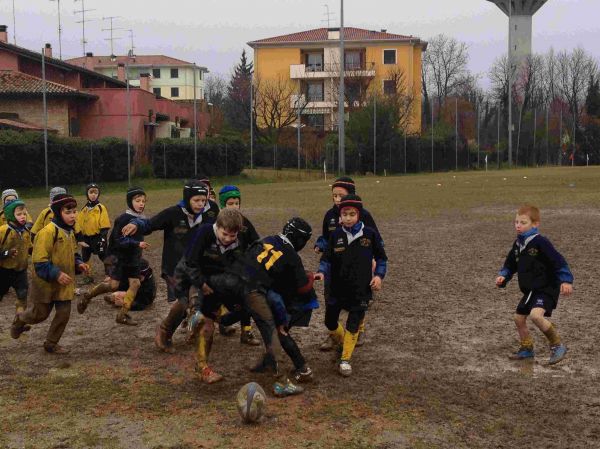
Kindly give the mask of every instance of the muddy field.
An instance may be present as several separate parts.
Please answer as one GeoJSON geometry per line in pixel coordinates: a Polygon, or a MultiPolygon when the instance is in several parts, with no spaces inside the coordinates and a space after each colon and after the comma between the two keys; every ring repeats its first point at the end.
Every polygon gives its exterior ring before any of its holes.
{"type": "MultiPolygon", "coordinates": [[[[216,336],[212,354],[213,367],[227,378],[211,386],[200,383],[194,372],[194,347],[184,345],[184,333],[176,334],[176,355],[159,354],[153,347],[154,329],[167,310],[162,281],[154,307],[134,315],[143,324],[134,328],[114,323],[116,311],[98,298],[81,317],[74,309],[62,343],[73,351],[63,357],[47,355],[41,347],[49,322],[42,323],[15,342],[8,334],[15,296],[8,294],[0,304],[0,448],[347,448],[600,448],[600,342],[598,290],[600,199],[600,169],[570,169],[566,168],[493,173],[425,175],[400,178],[361,178],[357,189],[380,226],[390,262],[383,289],[367,314],[367,343],[354,353],[352,378],[339,377],[332,353],[321,353],[317,347],[325,334],[322,308],[317,311],[309,329],[294,331],[316,378],[303,395],[285,399],[269,398],[267,415],[259,425],[242,425],[235,408],[235,392],[252,379],[269,388],[272,378],[247,372],[261,350],[239,345],[239,331],[233,337],[216,336]],[[568,260],[575,276],[575,295],[561,300],[553,318],[569,350],[566,360],[555,366],[547,367],[548,350],[542,335],[534,330],[537,356],[535,362],[511,362],[506,357],[518,344],[511,317],[520,295],[515,281],[504,292],[494,288],[494,277],[513,241],[512,217],[517,206],[527,200],[542,206],[542,230],[568,260]]],[[[277,232],[287,217],[298,213],[310,221],[318,235],[322,216],[330,201],[327,181],[242,186],[242,208],[262,235],[277,232]]],[[[178,201],[179,190],[149,192],[149,214],[178,201]]],[[[158,272],[162,235],[151,236],[148,256],[158,272]]],[[[105,198],[113,218],[122,207],[122,194],[110,193],[105,198]]],[[[302,253],[307,268],[315,269],[319,260],[308,248],[302,253]]],[[[31,208],[37,213],[45,200],[31,200],[31,208]]]]}

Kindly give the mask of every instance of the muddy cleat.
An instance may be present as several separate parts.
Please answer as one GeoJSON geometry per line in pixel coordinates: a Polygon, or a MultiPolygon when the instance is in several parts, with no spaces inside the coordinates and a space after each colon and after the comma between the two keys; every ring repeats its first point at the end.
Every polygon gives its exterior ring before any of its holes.
{"type": "Polygon", "coordinates": [[[120,310],[116,317],[116,322],[119,324],[127,325],[132,326],[137,326],[138,324],[137,322],[132,319],[132,317],[123,310],[120,310]]]}
{"type": "Polygon", "coordinates": [[[202,382],[209,384],[212,384],[220,381],[223,380],[223,376],[217,373],[207,366],[207,367],[203,368],[201,372],[201,378],[202,382]]]}
{"type": "Polygon", "coordinates": [[[10,330],[10,334],[13,339],[18,339],[22,333],[27,331],[31,329],[31,326],[28,325],[24,323],[16,316],[11,326],[10,330]]]}
{"type": "Polygon", "coordinates": [[[364,331],[360,332],[359,332],[357,341],[355,345],[355,347],[360,347],[364,345],[366,340],[366,335],[364,331]]]}
{"type": "Polygon", "coordinates": [[[286,378],[284,382],[275,382],[273,386],[273,392],[275,396],[280,397],[284,397],[303,393],[304,389],[303,387],[293,384],[290,379],[286,378]]]}
{"type": "Polygon", "coordinates": [[[264,354],[264,355],[257,364],[250,369],[251,372],[260,373],[271,372],[274,374],[278,374],[278,365],[276,361],[271,354],[264,354]]]}
{"type": "Polygon", "coordinates": [[[157,328],[154,340],[155,345],[160,351],[171,354],[175,352],[172,342],[166,330],[165,331],[160,324],[157,328]]]}
{"type": "Polygon", "coordinates": [[[70,353],[70,350],[57,344],[53,344],[45,342],[43,346],[45,351],[52,354],[59,355],[65,355],[70,353]]]}
{"type": "Polygon", "coordinates": [[[302,369],[296,369],[291,373],[291,377],[295,382],[302,383],[307,383],[312,382],[313,378],[313,372],[309,366],[305,365],[302,369]]]}
{"type": "Polygon", "coordinates": [[[251,346],[260,346],[262,341],[258,340],[252,331],[253,330],[249,330],[247,331],[242,331],[241,335],[240,336],[240,342],[241,344],[245,344],[251,346]]]}
{"type": "Polygon", "coordinates": [[[89,294],[90,293],[84,293],[83,295],[78,298],[77,305],[77,311],[79,314],[83,314],[87,308],[92,298],[89,294]]]}
{"type": "Polygon", "coordinates": [[[339,374],[343,376],[343,377],[347,377],[351,376],[352,372],[352,368],[349,362],[350,361],[342,361],[339,363],[338,370],[339,374]]]}
{"type": "Polygon", "coordinates": [[[319,350],[324,351],[330,351],[334,349],[335,345],[335,343],[333,339],[330,335],[327,335],[326,339],[323,341],[319,347],[319,350]]]}
{"type": "Polygon", "coordinates": [[[564,359],[565,355],[566,355],[567,349],[565,345],[561,343],[562,344],[555,345],[550,347],[551,353],[550,358],[548,363],[551,365],[559,363],[560,361],[564,359]]]}
{"type": "MultiPolygon", "coordinates": [[[[234,334],[235,332],[235,327],[233,326],[226,326],[222,324],[219,323],[219,333],[224,336],[230,336],[234,334]]],[[[242,333],[241,340],[243,336],[243,331],[242,333]]],[[[243,340],[242,343],[244,343],[243,340]]],[[[257,343],[260,344],[260,343],[261,342],[257,343]]]]}
{"type": "Polygon", "coordinates": [[[509,355],[509,359],[512,360],[522,360],[527,359],[534,358],[534,350],[531,348],[520,347],[517,352],[513,353],[514,354],[509,355]]]}

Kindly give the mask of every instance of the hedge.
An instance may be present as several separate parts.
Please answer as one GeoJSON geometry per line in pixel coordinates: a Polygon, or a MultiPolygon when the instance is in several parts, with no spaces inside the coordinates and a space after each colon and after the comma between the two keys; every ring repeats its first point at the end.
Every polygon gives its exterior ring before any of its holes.
{"type": "MultiPolygon", "coordinates": [[[[93,141],[78,138],[60,137],[48,135],[48,172],[50,185],[66,185],[93,182],[121,181],[127,179],[127,142],[117,138],[107,138],[93,141]]],[[[3,187],[22,187],[41,186],[45,185],[45,164],[43,135],[39,133],[22,133],[3,129],[0,133],[0,183],[3,187]]],[[[133,159],[133,147],[131,150],[133,159]]]]}
{"type": "MultiPolygon", "coordinates": [[[[207,138],[197,142],[197,173],[211,176],[230,176],[240,174],[249,161],[249,150],[242,140],[237,138],[207,138]]],[[[155,176],[161,178],[186,178],[194,176],[195,166],[194,144],[193,139],[158,139],[152,144],[151,151],[152,165],[155,176]]]]}

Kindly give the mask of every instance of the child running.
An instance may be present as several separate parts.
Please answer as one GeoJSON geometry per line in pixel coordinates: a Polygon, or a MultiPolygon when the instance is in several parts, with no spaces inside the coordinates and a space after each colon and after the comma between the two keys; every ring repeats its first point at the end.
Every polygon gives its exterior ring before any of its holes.
{"type": "Polygon", "coordinates": [[[8,223],[0,226],[0,301],[10,288],[14,288],[16,295],[16,313],[22,312],[27,308],[28,280],[27,270],[29,257],[32,249],[31,235],[27,227],[27,212],[24,201],[16,199],[5,204],[3,212],[8,223]]]}
{"type": "MultiPolygon", "coordinates": [[[[100,187],[93,183],[86,186],[86,193],[87,203],[81,210],[77,218],[78,228],[78,239],[82,248],[82,259],[87,264],[93,254],[96,254],[101,261],[105,260],[107,248],[107,239],[110,226],[110,221],[107,209],[99,200],[100,194],[100,187]]],[[[92,283],[94,280],[90,269],[90,275],[84,278],[84,283],[92,283]]]]}
{"type": "Polygon", "coordinates": [[[514,320],[520,340],[520,346],[517,351],[509,356],[513,361],[534,358],[534,343],[527,326],[527,317],[529,316],[538,329],[546,336],[550,346],[549,364],[556,364],[566,356],[567,348],[562,342],[554,324],[548,320],[557,305],[560,294],[571,295],[573,291],[573,276],[565,259],[554,247],[550,241],[539,233],[540,211],[536,206],[526,205],[518,209],[514,223],[517,237],[496,280],[496,287],[504,288],[514,274],[518,274],[519,287],[523,295],[516,309],[514,320]]]}
{"type": "MultiPolygon", "coordinates": [[[[344,176],[335,180],[332,185],[332,192],[333,204],[332,208],[327,211],[323,219],[322,230],[322,234],[317,240],[314,249],[317,254],[323,253],[327,248],[330,234],[341,226],[339,207],[340,202],[343,197],[349,194],[356,194],[355,182],[352,178],[344,176]]],[[[379,235],[379,231],[372,216],[369,211],[363,208],[361,214],[361,221],[368,227],[373,228],[379,235]]],[[[324,351],[329,351],[334,348],[335,343],[328,334],[318,349],[324,351]]],[[[358,347],[363,346],[365,339],[365,326],[364,320],[360,322],[359,331],[359,336],[356,345],[358,347]]],[[[327,279],[324,286],[325,298],[327,298],[329,288],[327,279]]]]}
{"type": "MultiPolygon", "coordinates": [[[[152,268],[147,260],[142,258],[140,268],[140,280],[141,284],[132,304],[130,310],[133,311],[138,311],[146,309],[152,305],[156,296],[156,282],[154,277],[152,268]]],[[[120,308],[123,306],[128,287],[127,280],[121,280],[118,290],[108,295],[104,295],[104,300],[111,305],[120,308]]]]}
{"type": "Polygon", "coordinates": [[[31,227],[32,240],[35,239],[35,235],[42,229],[51,222],[54,217],[54,214],[51,206],[55,197],[60,194],[67,194],[67,190],[62,187],[54,187],[50,190],[49,197],[50,203],[46,208],[41,211],[33,225],[32,229],[31,227]]]}
{"type": "Polygon", "coordinates": [[[128,279],[128,288],[123,301],[123,305],[116,317],[116,323],[127,325],[138,325],[128,313],[132,305],[141,284],[140,280],[141,260],[142,251],[150,246],[144,239],[143,233],[139,231],[127,236],[122,235],[122,229],[136,218],[145,218],[143,214],[146,203],[146,193],[141,187],[130,187],[127,191],[126,195],[127,211],[115,219],[114,226],[109,238],[109,252],[116,257],[116,262],[110,274],[110,280],[102,282],[80,297],[77,306],[77,310],[80,315],[84,313],[92,298],[100,294],[112,292],[118,290],[121,280],[128,279]]]}
{"type": "Polygon", "coordinates": [[[337,371],[346,378],[352,374],[351,359],[358,337],[359,326],[364,317],[372,296],[372,291],[379,291],[387,269],[387,258],[379,232],[365,225],[360,219],[363,209],[360,196],[350,194],[342,198],[339,204],[339,210],[342,226],[332,231],[326,250],[323,254],[315,280],[329,279],[329,294],[326,300],[325,324],[337,347],[342,346],[342,352],[337,371]],[[338,321],[342,309],[349,311],[345,329],[338,321]],[[371,263],[374,259],[376,264],[374,271],[371,263]]]}
{"type": "Polygon", "coordinates": [[[51,222],[39,231],[34,243],[32,259],[34,267],[30,299],[27,310],[16,314],[11,329],[11,336],[16,339],[33,324],[39,323],[47,319],[54,307],[55,315],[51,323],[43,346],[46,352],[56,354],[65,354],[70,351],[58,344],[70,318],[71,304],[74,294],[74,278],[77,273],[86,273],[89,268],[77,253],[77,244],[74,231],[77,213],[77,203],[71,195],[65,194],[58,194],[53,197],[51,207],[54,217],[51,222]]]}

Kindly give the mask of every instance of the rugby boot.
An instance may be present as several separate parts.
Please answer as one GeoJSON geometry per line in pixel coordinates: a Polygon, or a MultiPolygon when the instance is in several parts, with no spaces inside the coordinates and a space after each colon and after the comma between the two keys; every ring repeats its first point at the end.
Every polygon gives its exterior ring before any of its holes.
{"type": "Polygon", "coordinates": [[[70,350],[58,344],[51,343],[47,342],[45,342],[43,346],[45,351],[52,354],[59,355],[65,355],[70,353],[70,350]]]}
{"type": "Polygon", "coordinates": [[[325,339],[321,344],[319,347],[319,350],[324,351],[330,351],[334,349],[335,345],[335,343],[332,337],[328,334],[325,339]]]}
{"type": "Polygon", "coordinates": [[[551,353],[550,358],[548,363],[551,365],[559,363],[560,361],[564,359],[565,355],[566,355],[567,349],[565,345],[561,343],[562,344],[555,345],[550,347],[551,353]]]}
{"type": "Polygon", "coordinates": [[[338,366],[338,373],[344,377],[348,377],[351,376],[352,372],[352,368],[350,363],[347,361],[343,360],[342,362],[341,360],[338,366]]]}
{"type": "Polygon", "coordinates": [[[22,321],[18,318],[18,315],[16,315],[11,326],[10,330],[10,334],[13,339],[18,339],[22,333],[27,331],[31,329],[31,326],[28,325],[22,321]]]}
{"type": "Polygon", "coordinates": [[[83,314],[86,310],[88,306],[91,301],[92,297],[89,293],[90,292],[87,292],[78,298],[77,305],[77,311],[79,314],[83,314]]]}
{"type": "Polygon", "coordinates": [[[121,309],[118,313],[115,321],[119,324],[127,325],[132,326],[137,326],[138,324],[137,322],[133,320],[131,316],[129,315],[125,309],[121,309]]]}
{"type": "Polygon", "coordinates": [[[535,354],[533,348],[529,347],[520,347],[516,352],[510,355],[509,354],[509,359],[512,360],[522,360],[534,358],[535,354]]]}
{"type": "MultiPolygon", "coordinates": [[[[229,336],[234,334],[235,332],[235,327],[233,326],[226,326],[224,325],[219,323],[219,333],[224,336],[229,336]]],[[[243,331],[242,334],[243,336],[243,331]]]]}
{"type": "Polygon", "coordinates": [[[159,324],[157,328],[154,340],[155,345],[160,351],[171,354],[175,352],[175,350],[172,344],[171,336],[169,334],[166,329],[165,329],[159,324]]]}
{"type": "Polygon", "coordinates": [[[251,346],[260,346],[262,342],[258,339],[257,339],[252,330],[245,330],[247,331],[242,331],[240,335],[240,342],[241,344],[245,344],[251,346]]]}
{"type": "Polygon", "coordinates": [[[307,383],[312,382],[313,378],[313,372],[309,366],[306,365],[302,368],[293,370],[291,374],[292,380],[298,383],[307,383]]]}
{"type": "Polygon", "coordinates": [[[220,381],[223,380],[223,376],[214,371],[208,366],[207,366],[201,370],[201,378],[202,382],[209,384],[212,384],[220,381]]]}
{"type": "Polygon", "coordinates": [[[280,382],[279,381],[274,383],[273,388],[274,395],[278,397],[283,397],[300,394],[304,391],[304,388],[293,383],[291,381],[289,378],[287,378],[280,382]]]}

